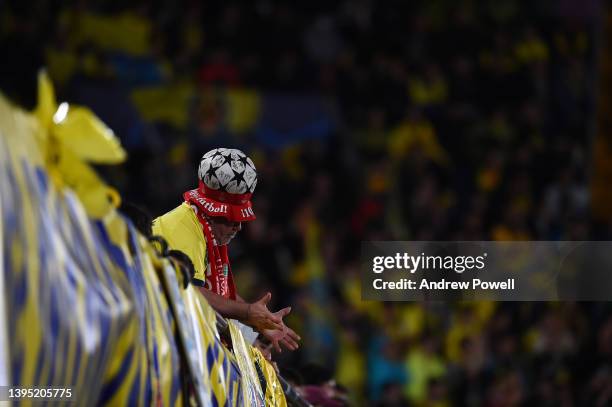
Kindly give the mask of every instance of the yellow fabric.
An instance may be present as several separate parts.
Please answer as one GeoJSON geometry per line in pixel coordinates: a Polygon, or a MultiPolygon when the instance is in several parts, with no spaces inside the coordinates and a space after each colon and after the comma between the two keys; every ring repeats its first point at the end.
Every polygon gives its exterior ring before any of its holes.
{"type": "Polygon", "coordinates": [[[384,307],[382,302],[378,301],[370,301],[362,300],[361,295],[361,282],[357,275],[353,274],[353,278],[346,280],[342,287],[343,295],[354,309],[358,311],[366,314],[375,321],[383,323],[384,307]]]}
{"type": "Polygon", "coordinates": [[[415,403],[421,403],[426,401],[428,383],[430,379],[441,378],[446,372],[446,367],[442,358],[434,354],[429,354],[418,348],[409,353],[405,361],[406,366],[409,373],[410,380],[406,386],[405,391],[411,401],[415,403]]]}
{"type": "Polygon", "coordinates": [[[317,220],[312,217],[307,224],[304,247],[306,265],[309,272],[311,281],[319,278],[323,278],[325,273],[325,268],[320,248],[321,229],[317,220]]]}
{"type": "Polygon", "coordinates": [[[192,85],[188,83],[181,83],[174,85],[164,85],[138,88],[131,92],[131,99],[144,119],[150,121],[159,121],[168,123],[180,129],[186,129],[189,118],[189,103],[193,99],[195,92],[192,85]]]}
{"type": "Polygon", "coordinates": [[[241,134],[254,128],[256,123],[259,118],[261,110],[261,98],[259,93],[253,90],[239,89],[230,89],[226,92],[227,116],[227,123],[229,130],[233,133],[241,134]]]}
{"type": "MultiPolygon", "coordinates": [[[[38,92],[38,102],[34,115],[38,122],[34,129],[34,136],[37,146],[36,150],[41,152],[43,161],[50,176],[58,187],[68,186],[77,194],[87,213],[92,218],[101,219],[120,204],[119,195],[102,181],[86,161],[111,164],[125,161],[126,154],[113,132],[88,109],[75,106],[71,108],[66,105],[61,109],[58,108],[53,87],[46,73],[42,71],[39,75],[38,92]]],[[[31,162],[35,163],[33,149],[30,145],[28,156],[31,162]]],[[[18,148],[28,145],[22,142],[18,148]]]]}
{"type": "MultiPolygon", "coordinates": [[[[223,405],[236,406],[240,404],[241,376],[236,368],[237,364],[236,358],[232,352],[222,345],[216,325],[216,313],[203,296],[198,292],[196,287],[190,285],[185,290],[180,290],[179,294],[184,305],[184,310],[191,322],[193,328],[190,332],[192,340],[190,341],[192,346],[188,348],[188,353],[194,361],[193,365],[195,370],[200,372],[203,384],[210,395],[210,401],[215,405],[223,405]]],[[[209,405],[205,400],[204,405],[209,405]]]]}
{"type": "Polygon", "coordinates": [[[526,63],[537,61],[547,61],[549,58],[549,52],[545,42],[539,38],[534,38],[532,39],[526,40],[516,45],[515,49],[515,53],[519,61],[526,63]]]}
{"type": "Polygon", "coordinates": [[[254,406],[263,406],[264,397],[259,380],[250,349],[251,346],[247,344],[240,330],[234,322],[229,320],[229,328],[235,357],[241,372],[242,388],[243,401],[245,405],[254,406]]]}
{"type": "Polygon", "coordinates": [[[446,336],[446,341],[445,345],[446,355],[449,361],[457,363],[462,359],[462,353],[461,344],[463,340],[470,337],[481,333],[487,322],[488,314],[492,312],[490,306],[485,301],[479,311],[478,307],[464,305],[464,307],[469,308],[468,316],[462,315],[463,311],[457,310],[446,336]]]}
{"type": "Polygon", "coordinates": [[[169,212],[155,219],[153,223],[153,234],[161,236],[167,241],[170,248],[184,252],[192,260],[195,270],[195,278],[203,282],[205,281],[206,271],[206,240],[201,226],[193,209],[186,203],[182,203],[181,205],[169,212]]]}
{"type": "Polygon", "coordinates": [[[286,407],[287,405],[286,399],[282,389],[281,383],[279,381],[273,366],[265,359],[260,350],[252,346],[250,348],[251,352],[251,356],[254,362],[259,365],[266,380],[265,399],[266,406],[286,407]]]}
{"type": "Polygon", "coordinates": [[[54,116],[53,135],[62,143],[67,146],[80,158],[88,162],[111,164],[116,164],[125,161],[127,155],[125,151],[121,146],[118,138],[114,135],[113,131],[109,128],[88,108],[76,106],[70,106],[62,104],[61,106],[67,108],[67,112],[61,121],[55,121],[55,118],[59,119],[58,115],[54,116]]]}
{"type": "Polygon", "coordinates": [[[448,163],[449,157],[437,139],[433,126],[427,120],[420,120],[418,121],[405,121],[392,130],[389,137],[388,146],[389,153],[392,158],[396,160],[400,160],[404,158],[412,151],[416,148],[420,148],[427,157],[436,163],[444,165],[448,163]]]}
{"type": "Polygon", "coordinates": [[[497,302],[491,301],[487,301],[483,300],[483,301],[472,302],[472,306],[475,313],[476,317],[483,325],[487,323],[491,318],[494,314],[497,308],[497,302]]]}
{"type": "Polygon", "coordinates": [[[416,337],[421,334],[426,324],[425,322],[426,316],[423,307],[419,304],[409,303],[400,307],[396,329],[397,331],[398,338],[402,338],[411,339],[416,337]]]}
{"type": "MultiPolygon", "coordinates": [[[[148,54],[150,47],[150,40],[152,28],[150,22],[140,16],[130,13],[125,13],[114,15],[102,15],[85,12],[77,15],[77,24],[71,39],[76,44],[82,44],[90,42],[103,49],[115,51],[121,51],[131,55],[140,56],[148,54]]],[[[70,15],[70,11],[64,13],[70,15]]]]}
{"type": "Polygon", "coordinates": [[[434,104],[439,104],[444,102],[447,100],[448,90],[447,86],[444,80],[438,79],[430,83],[428,83],[421,78],[416,78],[409,81],[409,85],[408,88],[411,99],[415,105],[424,106],[434,104]]]}
{"type": "Polygon", "coordinates": [[[349,332],[344,332],[339,335],[340,343],[335,377],[337,381],[347,387],[353,395],[357,396],[365,381],[365,374],[367,370],[364,352],[358,345],[357,334],[354,330],[349,332]]]}
{"type": "MultiPolygon", "coordinates": [[[[150,397],[167,405],[182,405],[181,395],[173,391],[179,371],[177,352],[165,297],[157,291],[156,276],[146,257],[141,255],[146,240],[140,239],[134,248],[128,248],[127,225],[112,207],[104,215],[104,219],[94,224],[75,193],[66,187],[79,178],[75,175],[69,182],[61,178],[65,174],[60,164],[52,164],[57,178],[48,177],[44,149],[60,144],[52,135],[48,120],[44,121],[13,107],[0,94],[0,162],[4,163],[0,176],[0,186],[2,190],[1,219],[13,219],[12,224],[0,224],[0,260],[8,264],[7,272],[2,279],[6,284],[6,304],[9,314],[0,309],[0,331],[9,333],[6,344],[12,366],[23,366],[8,372],[13,384],[30,387],[53,383],[58,386],[73,386],[74,405],[126,405],[138,400],[143,406],[148,388],[150,397]],[[148,299],[136,306],[134,293],[136,289],[148,299]],[[134,287],[132,279],[140,275],[145,286],[134,287]],[[142,261],[135,266],[131,255],[132,249],[142,261]],[[3,322],[6,314],[13,329],[7,330],[3,322]],[[154,357],[160,369],[152,371],[151,364],[154,357]],[[129,271],[122,267],[119,257],[125,258],[129,271]],[[10,252],[5,260],[2,250],[8,247],[10,252]],[[149,342],[139,342],[146,331],[149,342]],[[111,256],[109,247],[117,250],[111,256]]],[[[57,160],[61,162],[70,149],[56,148],[57,160]]],[[[38,111],[50,111],[51,102],[38,111]]],[[[52,88],[47,88],[47,96],[52,96],[52,88]]]]}

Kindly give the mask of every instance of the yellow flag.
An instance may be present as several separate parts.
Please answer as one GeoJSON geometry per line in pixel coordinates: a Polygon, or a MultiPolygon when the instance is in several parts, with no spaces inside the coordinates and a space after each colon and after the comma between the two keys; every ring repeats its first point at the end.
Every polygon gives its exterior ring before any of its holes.
{"type": "Polygon", "coordinates": [[[265,393],[265,400],[266,406],[285,407],[288,405],[280,382],[277,377],[275,369],[269,361],[265,359],[260,350],[255,347],[251,347],[251,356],[253,361],[262,373],[265,379],[266,386],[265,393]]]}

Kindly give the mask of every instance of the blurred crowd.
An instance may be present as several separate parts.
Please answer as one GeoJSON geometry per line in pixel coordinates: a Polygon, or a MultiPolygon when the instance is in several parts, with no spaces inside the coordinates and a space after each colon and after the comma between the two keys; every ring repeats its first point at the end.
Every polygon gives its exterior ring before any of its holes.
{"type": "MultiPolygon", "coordinates": [[[[59,99],[89,105],[116,132],[131,153],[127,165],[99,170],[123,196],[157,216],[179,204],[182,192],[195,186],[200,155],[214,147],[239,147],[254,158],[259,180],[253,203],[258,220],[247,225],[231,249],[240,289],[253,295],[270,288],[277,306],[294,305],[288,324],[301,334],[304,343],[300,352],[279,355],[280,372],[298,384],[315,386],[323,405],[340,405],[347,396],[353,404],[392,405],[604,405],[612,402],[612,316],[610,304],[598,303],[378,303],[361,301],[359,277],[360,242],[364,240],[570,240],[609,239],[609,228],[595,224],[590,213],[589,171],[595,107],[597,1],[477,1],[375,2],[370,0],[294,3],[267,0],[202,3],[195,1],[41,1],[2,3],[0,89],[27,108],[34,104],[35,71],[45,65],[58,87],[59,99]],[[314,99],[328,125],[320,127],[316,111],[300,137],[279,134],[280,145],[260,145],[263,97],[276,96],[309,110],[314,99]],[[239,95],[237,118],[233,116],[226,95],[239,95]]],[[[282,115],[282,109],[269,109],[270,114],[282,115]]]]}

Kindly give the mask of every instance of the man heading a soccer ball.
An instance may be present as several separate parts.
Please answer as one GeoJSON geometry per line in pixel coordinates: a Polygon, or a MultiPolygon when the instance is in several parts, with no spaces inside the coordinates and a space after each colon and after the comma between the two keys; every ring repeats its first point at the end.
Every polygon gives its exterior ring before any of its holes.
{"type": "Polygon", "coordinates": [[[280,345],[291,350],[297,349],[299,337],[294,331],[284,325],[282,318],[290,312],[290,306],[274,313],[268,311],[267,304],[271,297],[270,292],[254,303],[247,303],[237,294],[229,261],[227,246],[241,229],[243,223],[256,219],[250,200],[257,183],[257,175],[255,166],[250,158],[238,149],[218,148],[208,152],[202,157],[198,171],[199,183],[198,188],[183,193],[184,202],[178,207],[156,219],[153,223],[153,233],[166,239],[171,249],[180,250],[190,257],[196,270],[192,282],[197,285],[212,307],[225,317],[237,319],[252,327],[270,340],[276,349],[280,352],[280,345]]]}

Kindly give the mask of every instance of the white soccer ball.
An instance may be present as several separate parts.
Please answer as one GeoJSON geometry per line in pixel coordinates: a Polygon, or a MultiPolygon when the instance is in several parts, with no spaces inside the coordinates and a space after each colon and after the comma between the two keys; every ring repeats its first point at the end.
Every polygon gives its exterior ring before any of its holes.
{"type": "Polygon", "coordinates": [[[237,149],[219,148],[210,151],[203,155],[198,170],[198,176],[209,188],[235,194],[253,193],[257,183],[257,175],[255,166],[250,158],[246,156],[243,152],[237,149]]]}

